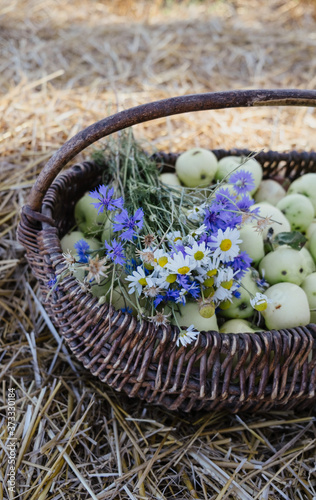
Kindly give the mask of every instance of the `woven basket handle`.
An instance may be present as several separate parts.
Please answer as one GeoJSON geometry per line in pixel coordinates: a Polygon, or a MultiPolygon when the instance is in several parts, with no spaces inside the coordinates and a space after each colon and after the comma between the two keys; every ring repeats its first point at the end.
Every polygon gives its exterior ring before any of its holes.
{"type": "Polygon", "coordinates": [[[240,107],[265,106],[311,106],[316,107],[316,90],[276,89],[274,90],[246,90],[219,92],[181,96],[153,102],[128,109],[96,122],[77,134],[69,140],[55,153],[44,167],[30,193],[28,205],[32,210],[39,212],[41,207],[42,201],[48,189],[55,178],[64,166],[79,153],[87,147],[101,138],[139,123],[171,115],[194,111],[240,107]]]}

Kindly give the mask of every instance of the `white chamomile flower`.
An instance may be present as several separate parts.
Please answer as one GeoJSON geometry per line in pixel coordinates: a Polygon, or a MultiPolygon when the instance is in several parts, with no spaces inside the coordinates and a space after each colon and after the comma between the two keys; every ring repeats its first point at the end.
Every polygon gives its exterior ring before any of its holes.
{"type": "Polygon", "coordinates": [[[130,281],[130,284],[128,285],[129,289],[129,294],[133,294],[136,290],[140,296],[142,292],[143,287],[147,285],[147,278],[143,269],[141,266],[138,266],[136,271],[133,271],[132,275],[130,275],[126,277],[126,281],[130,281]]]}
{"type": "Polygon", "coordinates": [[[187,218],[192,221],[199,221],[204,218],[205,214],[205,209],[206,203],[204,203],[199,206],[193,206],[193,208],[187,212],[187,218]]]}
{"type": "Polygon", "coordinates": [[[215,284],[217,287],[222,286],[222,287],[227,289],[231,289],[234,283],[234,277],[238,272],[238,270],[234,272],[234,270],[230,267],[225,268],[223,267],[219,269],[217,274],[215,278],[215,284]]]}
{"type": "Polygon", "coordinates": [[[216,289],[214,294],[212,297],[213,301],[218,304],[220,302],[225,301],[227,300],[232,301],[232,297],[233,291],[232,289],[226,289],[221,286],[220,287],[216,289]]]}
{"type": "Polygon", "coordinates": [[[256,310],[260,312],[265,310],[267,307],[268,303],[272,303],[272,300],[268,299],[266,295],[260,293],[256,293],[256,294],[253,299],[250,299],[250,303],[252,307],[256,310]]]}
{"type": "Polygon", "coordinates": [[[238,244],[242,242],[239,231],[235,229],[228,228],[223,232],[220,228],[216,237],[214,237],[215,241],[211,243],[211,246],[215,248],[214,253],[214,258],[219,257],[222,262],[228,262],[234,259],[240,253],[240,249],[238,244]]]}
{"type": "MultiPolygon", "coordinates": [[[[168,289],[170,285],[176,282],[177,278],[177,274],[175,273],[170,272],[166,269],[163,269],[159,275],[158,275],[156,284],[162,289],[168,289]]],[[[157,267],[156,270],[157,272],[157,267]]]]}
{"type": "Polygon", "coordinates": [[[158,270],[161,268],[163,269],[166,265],[168,262],[168,254],[162,249],[156,249],[154,252],[154,258],[155,266],[157,266],[158,270]]]}
{"type": "Polygon", "coordinates": [[[193,236],[195,238],[203,234],[207,231],[207,228],[205,224],[202,224],[202,225],[195,229],[191,231],[190,232],[189,234],[193,236]]]}
{"type": "Polygon", "coordinates": [[[210,259],[209,258],[210,253],[211,255],[211,250],[207,248],[205,242],[199,243],[198,244],[195,240],[191,247],[186,246],[185,249],[186,254],[190,256],[196,263],[197,266],[201,266],[206,265],[210,259]]]}
{"type": "Polygon", "coordinates": [[[191,274],[191,272],[196,266],[196,262],[188,255],[184,256],[182,252],[177,253],[179,254],[174,254],[174,255],[169,261],[166,265],[167,270],[171,273],[176,274],[187,275],[191,274]]]}
{"type": "Polygon", "coordinates": [[[208,258],[207,262],[205,267],[203,267],[197,266],[195,270],[198,274],[196,278],[198,281],[203,283],[205,279],[212,278],[215,282],[215,276],[217,275],[218,271],[220,268],[220,260],[218,259],[214,259],[213,256],[208,258]]]}
{"type": "Polygon", "coordinates": [[[180,330],[176,343],[177,347],[181,344],[185,347],[195,341],[200,332],[196,331],[194,325],[192,324],[185,330],[180,330]]]}
{"type": "Polygon", "coordinates": [[[183,236],[182,236],[180,231],[175,231],[167,233],[166,238],[169,242],[173,244],[177,244],[181,242],[183,240],[183,236]]]}

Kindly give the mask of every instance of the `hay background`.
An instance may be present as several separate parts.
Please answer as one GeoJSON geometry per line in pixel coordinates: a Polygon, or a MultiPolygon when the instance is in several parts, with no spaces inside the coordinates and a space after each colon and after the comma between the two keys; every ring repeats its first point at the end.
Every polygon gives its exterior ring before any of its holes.
{"type": "MultiPolygon", "coordinates": [[[[236,498],[312,500],[316,498],[316,430],[313,410],[255,415],[202,414],[189,416],[176,415],[115,393],[88,374],[67,351],[56,335],[40,304],[37,286],[26,264],[23,248],[15,241],[19,212],[38,173],[52,153],[79,130],[111,113],[134,105],[180,94],[243,88],[316,88],[316,38],[315,1],[240,0],[222,1],[123,0],[109,1],[13,0],[0,3],[0,318],[1,323],[0,366],[1,389],[0,394],[0,500],[14,497],[7,489],[8,458],[6,454],[6,400],[8,386],[17,388],[17,496],[27,500],[62,499],[225,499],[236,498]]],[[[181,151],[196,145],[207,147],[245,147],[250,149],[307,150],[315,149],[316,112],[309,108],[263,108],[194,113],[163,119],[135,127],[135,135],[164,150],[181,151]]],[[[86,150],[78,159],[89,156],[86,150]]]]}

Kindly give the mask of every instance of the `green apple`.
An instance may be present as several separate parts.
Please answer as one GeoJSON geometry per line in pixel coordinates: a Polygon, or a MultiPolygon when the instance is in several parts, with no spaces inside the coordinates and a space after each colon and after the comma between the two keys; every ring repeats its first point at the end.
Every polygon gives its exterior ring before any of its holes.
{"type": "Polygon", "coordinates": [[[308,300],[311,313],[311,321],[312,323],[316,323],[316,271],[305,278],[301,285],[301,287],[304,291],[306,294],[308,300]]]}
{"type": "Polygon", "coordinates": [[[93,203],[97,203],[97,199],[93,198],[87,193],[75,204],[74,214],[75,220],[77,224],[80,231],[87,235],[92,236],[97,236],[101,234],[104,224],[108,216],[106,212],[98,214],[98,209],[94,207],[93,203]]]}
{"type": "Polygon", "coordinates": [[[255,264],[259,263],[265,254],[264,249],[264,243],[263,238],[261,233],[257,232],[253,224],[246,224],[239,230],[240,234],[240,238],[243,242],[239,244],[240,249],[247,252],[252,259],[255,264]]]}
{"type": "Polygon", "coordinates": [[[188,302],[184,305],[179,305],[179,312],[174,312],[174,317],[171,321],[172,324],[178,324],[182,327],[188,327],[193,324],[195,329],[199,331],[218,331],[217,319],[215,314],[210,318],[205,318],[200,315],[199,310],[199,305],[195,302],[188,302]],[[176,322],[174,318],[176,318],[176,322]]]}
{"type": "Polygon", "coordinates": [[[172,173],[162,173],[159,177],[160,182],[167,185],[167,186],[178,187],[182,187],[178,177],[176,174],[172,173]]]}
{"type": "Polygon", "coordinates": [[[314,208],[310,199],[303,195],[298,193],[293,193],[286,196],[279,201],[276,206],[279,208],[289,221],[291,225],[291,230],[296,231],[305,232],[312,221],[314,217],[314,208]]]}
{"type": "Polygon", "coordinates": [[[108,218],[105,222],[103,230],[101,237],[101,241],[103,244],[106,240],[109,244],[114,237],[115,237],[114,235],[112,223],[110,219],[108,218]]]}
{"type": "Polygon", "coordinates": [[[230,173],[236,169],[240,165],[242,157],[236,156],[226,156],[218,161],[218,169],[215,176],[215,180],[220,181],[224,179],[228,182],[228,177],[230,173]]]}
{"type": "Polygon", "coordinates": [[[235,334],[242,333],[254,333],[258,330],[253,329],[250,322],[247,321],[242,319],[233,319],[225,322],[220,328],[219,332],[222,333],[231,333],[235,334]]]}
{"type": "Polygon", "coordinates": [[[303,195],[309,198],[314,208],[315,214],[316,216],[316,173],[308,173],[303,175],[299,178],[293,181],[289,187],[288,192],[289,194],[294,193],[298,193],[303,195]]]}
{"type": "Polygon", "coordinates": [[[316,219],[315,217],[309,226],[306,231],[306,237],[309,239],[314,231],[316,230],[316,219]]]}
{"type": "Polygon", "coordinates": [[[133,316],[137,314],[137,308],[133,305],[136,301],[135,294],[129,294],[127,289],[123,286],[123,290],[118,286],[114,287],[112,292],[110,291],[111,283],[106,283],[108,284],[104,285],[105,293],[102,295],[105,296],[105,302],[110,303],[116,310],[125,309],[127,308],[132,309],[133,316]],[[131,302],[125,298],[128,297],[131,302]]]}
{"type": "Polygon", "coordinates": [[[308,227],[305,233],[305,237],[307,238],[307,241],[305,245],[308,249],[309,247],[309,241],[312,235],[316,229],[316,218],[314,218],[310,225],[308,227]]]}
{"type": "MultiPolygon", "coordinates": [[[[259,215],[264,218],[270,218],[273,222],[265,227],[262,232],[263,239],[265,239],[267,235],[270,228],[274,229],[273,230],[273,234],[275,235],[281,232],[291,232],[291,227],[290,223],[285,216],[281,211],[281,210],[267,202],[261,202],[255,204],[251,206],[251,210],[258,208],[260,208],[259,215]]],[[[254,221],[253,225],[255,226],[256,222],[254,221]]]]}
{"type": "Polygon", "coordinates": [[[99,284],[95,282],[91,284],[91,292],[94,297],[98,297],[99,298],[105,296],[109,290],[111,286],[111,279],[108,279],[103,285],[102,282],[99,284]]]}
{"type": "Polygon", "coordinates": [[[265,280],[271,285],[282,282],[286,282],[293,283],[299,286],[308,274],[308,269],[309,269],[306,258],[299,250],[296,250],[286,245],[278,246],[274,251],[267,254],[261,261],[259,265],[259,271],[262,276],[264,274],[265,280]]]}
{"type": "Polygon", "coordinates": [[[303,264],[305,269],[306,268],[307,275],[312,273],[316,270],[316,266],[312,256],[308,249],[304,246],[299,252],[301,255],[303,259],[303,264]]]}
{"type": "Polygon", "coordinates": [[[216,156],[209,150],[201,148],[193,148],[183,153],[177,158],[175,167],[178,177],[183,184],[188,187],[205,187],[210,185],[214,178],[218,167],[218,162],[216,156]]]}
{"type": "Polygon", "coordinates": [[[222,181],[225,177],[228,181],[229,174],[234,172],[238,172],[239,169],[236,167],[240,167],[240,170],[244,170],[251,173],[255,184],[255,188],[249,192],[252,194],[258,189],[262,179],[263,173],[262,167],[258,161],[253,158],[247,158],[239,156],[227,156],[218,161],[218,169],[215,176],[215,180],[222,181]]]}
{"type": "Polygon", "coordinates": [[[309,240],[309,251],[312,256],[315,263],[316,263],[316,231],[314,231],[311,236],[309,240]]]}
{"type": "Polygon", "coordinates": [[[285,189],[277,181],[270,179],[262,180],[254,196],[254,198],[257,203],[262,202],[267,202],[275,206],[286,194],[285,189]]]}
{"type": "Polygon", "coordinates": [[[249,269],[241,281],[241,285],[238,289],[239,294],[240,292],[240,297],[233,297],[230,306],[226,309],[220,310],[218,314],[223,317],[233,319],[244,319],[253,316],[254,310],[250,303],[250,299],[258,293],[260,293],[260,290],[253,276],[252,270],[249,269]]]}
{"type": "Polygon", "coordinates": [[[272,303],[268,303],[267,308],[262,312],[266,325],[269,330],[276,329],[276,330],[296,327],[306,325],[310,323],[310,308],[306,294],[302,288],[295,284],[291,283],[277,283],[266,290],[265,294],[272,303]]]}

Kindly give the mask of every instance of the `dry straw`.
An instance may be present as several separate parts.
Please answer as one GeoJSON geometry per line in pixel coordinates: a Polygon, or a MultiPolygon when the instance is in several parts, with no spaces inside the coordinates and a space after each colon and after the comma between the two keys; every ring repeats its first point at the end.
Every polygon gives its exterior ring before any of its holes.
{"type": "MultiPolygon", "coordinates": [[[[0,498],[14,498],[6,489],[7,468],[6,425],[7,387],[16,388],[18,454],[17,493],[22,499],[83,499],[176,498],[223,499],[240,498],[312,500],[316,495],[315,424],[313,411],[234,416],[224,413],[181,416],[128,399],[111,391],[93,379],[69,353],[40,306],[38,288],[25,262],[24,251],[15,239],[20,207],[25,203],[29,189],[44,164],[57,148],[84,127],[116,110],[174,95],[239,88],[280,87],[315,88],[315,22],[313,2],[252,2],[238,0],[227,2],[171,2],[121,1],[92,3],[85,0],[61,5],[58,1],[19,0],[0,6],[1,59],[0,64],[1,117],[0,152],[0,243],[1,401],[0,498]]],[[[165,119],[137,127],[136,134],[163,150],[181,151],[191,146],[284,150],[297,149],[308,151],[315,148],[316,112],[305,108],[298,110],[284,108],[232,110],[198,113],[165,119]]]]}

